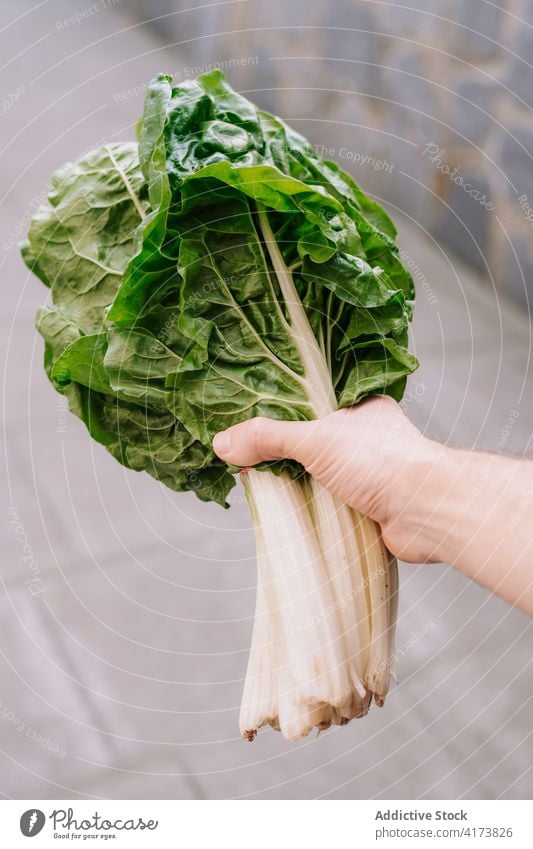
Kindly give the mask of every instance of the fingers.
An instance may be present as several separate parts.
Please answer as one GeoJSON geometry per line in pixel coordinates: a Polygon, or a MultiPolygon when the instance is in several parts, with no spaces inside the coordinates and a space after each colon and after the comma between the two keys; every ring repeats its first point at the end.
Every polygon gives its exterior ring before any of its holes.
{"type": "Polygon", "coordinates": [[[313,422],[293,422],[279,421],[261,417],[257,417],[238,424],[216,435],[213,442],[213,448],[221,459],[238,466],[251,466],[263,461],[269,461],[284,458],[294,459],[304,463],[309,449],[309,438],[313,422]]]}

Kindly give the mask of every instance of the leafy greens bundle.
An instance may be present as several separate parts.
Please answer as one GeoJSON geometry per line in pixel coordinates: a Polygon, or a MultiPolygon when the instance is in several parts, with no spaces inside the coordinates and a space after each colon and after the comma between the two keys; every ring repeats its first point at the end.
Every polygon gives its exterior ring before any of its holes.
{"type": "MultiPolygon", "coordinates": [[[[322,160],[303,137],[232,90],[220,71],[172,86],[172,78],[159,74],[148,87],[138,143],[109,144],[62,168],[53,176],[51,193],[33,219],[22,252],[26,263],[51,290],[51,305],[40,309],[36,323],[45,340],[45,369],[57,389],[68,397],[70,409],[84,421],[91,435],[128,468],[147,471],[175,491],[192,490],[202,499],[225,504],[235,473],[210,448],[216,432],[253,416],[298,420],[312,419],[357,402],[370,393],[387,393],[399,400],[417,360],[406,349],[414,292],[412,280],[399,258],[392,221],[336,164],[322,160]]],[[[260,726],[269,723],[290,739],[366,713],[372,697],[382,705],[391,675],[396,597],[396,563],[385,550],[376,525],[340,503],[293,464],[286,462],[243,475],[256,532],[259,572],[256,620],[241,715],[241,731],[251,740],[260,726]],[[324,611],[346,596],[351,602],[326,616],[324,611]]]]}

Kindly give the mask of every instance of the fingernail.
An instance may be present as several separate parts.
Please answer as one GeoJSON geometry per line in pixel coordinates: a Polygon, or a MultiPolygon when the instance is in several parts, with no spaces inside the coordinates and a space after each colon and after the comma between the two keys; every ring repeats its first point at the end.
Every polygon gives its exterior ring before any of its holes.
{"type": "Polygon", "coordinates": [[[229,454],[231,450],[231,433],[228,431],[224,431],[215,435],[213,442],[213,447],[216,453],[220,456],[225,456],[229,454]]]}

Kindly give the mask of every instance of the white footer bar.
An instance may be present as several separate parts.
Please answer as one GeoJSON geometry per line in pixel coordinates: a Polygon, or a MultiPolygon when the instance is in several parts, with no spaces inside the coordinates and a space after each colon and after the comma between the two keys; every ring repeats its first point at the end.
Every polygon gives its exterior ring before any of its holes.
{"type": "Polygon", "coordinates": [[[392,801],[231,801],[113,800],[76,801],[54,800],[8,800],[0,802],[0,831],[2,847],[48,847],[68,844],[127,847],[218,847],[234,849],[325,849],[334,845],[349,849],[367,849],[371,846],[417,849],[482,846],[503,849],[533,849],[533,837],[529,802],[525,801],[392,801]]]}

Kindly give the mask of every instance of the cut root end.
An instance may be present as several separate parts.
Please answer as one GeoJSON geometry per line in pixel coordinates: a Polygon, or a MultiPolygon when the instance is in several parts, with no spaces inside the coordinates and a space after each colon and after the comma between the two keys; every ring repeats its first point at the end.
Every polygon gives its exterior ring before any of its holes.
{"type": "MultiPolygon", "coordinates": [[[[363,701],[359,698],[352,700],[351,708],[344,707],[342,714],[337,708],[330,704],[300,705],[296,706],[296,719],[300,719],[299,726],[293,717],[293,726],[287,726],[286,717],[275,716],[263,721],[254,729],[242,731],[242,737],[252,743],[261,727],[269,725],[275,730],[280,731],[287,740],[294,741],[309,735],[313,730],[317,729],[317,736],[332,726],[345,726],[353,719],[359,719],[364,717],[368,714],[373,695],[368,691],[363,701]]],[[[381,707],[384,700],[380,700],[375,703],[381,707]]]]}

